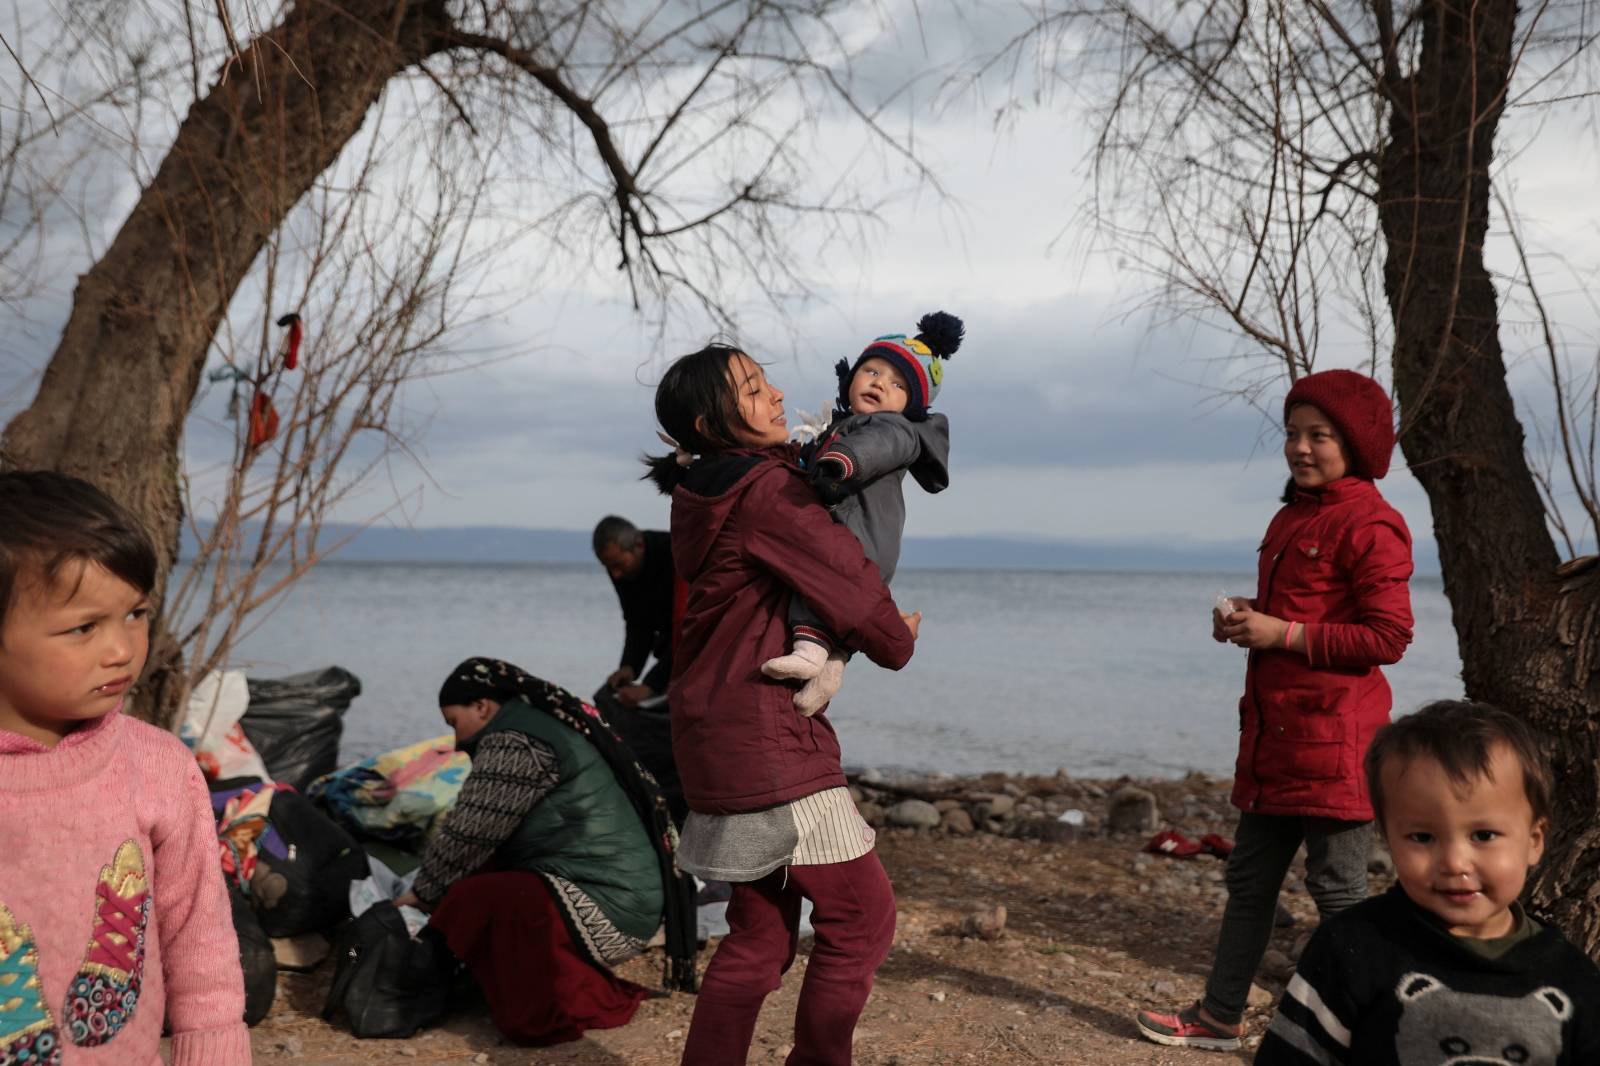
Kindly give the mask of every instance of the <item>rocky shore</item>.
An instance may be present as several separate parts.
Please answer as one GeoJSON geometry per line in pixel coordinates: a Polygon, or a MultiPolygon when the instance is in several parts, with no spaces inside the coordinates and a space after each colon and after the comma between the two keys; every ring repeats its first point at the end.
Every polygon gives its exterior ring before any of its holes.
{"type": "MultiPolygon", "coordinates": [[[[863,815],[879,829],[878,849],[895,884],[900,915],[895,944],[856,1032],[857,1066],[1056,1064],[1215,1064],[1250,1061],[1252,1051],[1222,1055],[1159,1047],[1137,1039],[1131,1015],[1142,1007],[1187,1003],[1200,992],[1224,898],[1222,859],[1206,854],[1183,859],[1141,851],[1153,832],[1171,828],[1196,841],[1209,832],[1232,836],[1235,813],[1228,802],[1230,780],[1198,773],[1175,779],[1077,780],[1066,775],[949,777],[862,772],[851,779],[863,815]]],[[[332,968],[326,964],[309,974],[283,973],[274,1012],[252,1034],[258,1062],[291,1061],[308,1064],[425,1062],[614,1066],[675,1066],[695,1000],[680,994],[647,1000],[629,1025],[553,1048],[527,1049],[503,1045],[480,1002],[468,997],[444,1024],[406,1041],[358,1041],[318,1018],[332,968]]],[[[1251,995],[1250,1032],[1259,1034],[1291,970],[1295,948],[1316,922],[1298,863],[1286,885],[1281,924],[1251,995]]],[[[783,1063],[808,942],[783,988],[768,1000],[749,1062],[783,1063]]],[[[648,987],[660,987],[660,958],[653,953],[624,965],[622,974],[648,987]]],[[[1379,855],[1372,890],[1388,885],[1379,855]]]]}
{"type": "Polygon", "coordinates": [[[864,819],[872,826],[929,830],[958,837],[975,832],[1060,843],[1095,835],[1152,833],[1165,826],[1175,828],[1209,826],[1226,819],[1226,791],[1217,797],[1223,780],[1195,772],[1177,781],[1136,781],[1126,777],[1110,782],[1073,779],[1063,771],[1053,776],[1015,777],[999,773],[969,778],[923,775],[893,776],[870,770],[851,775],[851,792],[864,819]]]}

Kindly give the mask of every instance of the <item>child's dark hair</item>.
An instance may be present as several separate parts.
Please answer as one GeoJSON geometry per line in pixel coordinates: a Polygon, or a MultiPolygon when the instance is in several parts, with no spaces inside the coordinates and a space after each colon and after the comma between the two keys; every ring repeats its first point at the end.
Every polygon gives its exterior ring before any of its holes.
{"type": "Polygon", "coordinates": [[[1503,743],[1515,755],[1522,768],[1523,787],[1535,819],[1550,819],[1552,811],[1550,771],[1533,732],[1522,720],[1485,702],[1447,700],[1434,702],[1379,729],[1366,755],[1365,768],[1371,801],[1379,824],[1383,823],[1385,799],[1381,780],[1382,765],[1391,760],[1409,761],[1424,756],[1437,761],[1451,781],[1463,785],[1488,776],[1494,745],[1503,743]]]}
{"type": "MultiPolygon", "coordinates": [[[[744,353],[740,348],[714,342],[673,362],[657,387],[655,405],[657,419],[664,431],[686,452],[694,455],[738,446],[737,429],[745,424],[739,407],[738,386],[730,378],[730,360],[744,353]]],[[[685,474],[674,453],[661,456],[646,456],[647,475],[664,494],[670,494],[685,474]]]]}
{"type": "Polygon", "coordinates": [[[49,471],[13,471],[0,473],[0,628],[25,578],[53,584],[64,566],[77,562],[94,563],[146,594],[156,583],[157,559],[151,541],[136,519],[104,492],[82,479],[49,471]]]}

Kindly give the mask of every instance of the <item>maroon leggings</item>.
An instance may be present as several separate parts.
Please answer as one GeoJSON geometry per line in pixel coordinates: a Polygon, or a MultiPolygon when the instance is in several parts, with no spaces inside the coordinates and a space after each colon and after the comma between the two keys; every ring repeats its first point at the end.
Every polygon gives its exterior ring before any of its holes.
{"type": "Polygon", "coordinates": [[[875,971],[886,957],[893,940],[896,912],[892,887],[875,852],[845,863],[785,867],[755,882],[735,884],[727,912],[730,933],[722,940],[704,974],[682,1060],[683,1066],[744,1066],[763,1001],[778,985],[795,958],[802,896],[814,902],[811,920],[815,938],[797,1006],[793,1047],[785,1066],[850,1066],[853,1030],[870,992],[875,971]]]}

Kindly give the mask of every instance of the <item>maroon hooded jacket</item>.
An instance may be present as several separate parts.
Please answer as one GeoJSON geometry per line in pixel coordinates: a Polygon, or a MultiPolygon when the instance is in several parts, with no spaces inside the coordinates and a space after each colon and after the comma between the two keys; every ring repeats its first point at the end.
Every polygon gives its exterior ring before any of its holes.
{"type": "Polygon", "coordinates": [[[838,641],[882,666],[897,670],[911,658],[915,644],[876,568],[851,533],[834,522],[819,503],[786,446],[756,451],[734,451],[700,458],[672,494],[671,531],[674,561],[689,590],[669,691],[674,755],[689,808],[705,813],[726,814],[762,809],[845,784],[837,737],[824,712],[806,718],[792,707],[793,687],[762,675],[760,664],[789,650],[787,611],[791,595],[801,595],[838,641]]]}
{"type": "Polygon", "coordinates": [[[1232,801],[1240,810],[1252,813],[1317,816],[1362,822],[1373,817],[1362,763],[1375,731],[1389,721],[1393,695],[1379,667],[1397,662],[1411,640],[1413,622],[1408,582],[1413,570],[1410,535],[1401,515],[1384,500],[1371,480],[1345,476],[1315,493],[1302,492],[1273,518],[1260,549],[1256,610],[1305,625],[1307,655],[1280,649],[1251,650],[1240,708],[1241,736],[1232,801]]]}

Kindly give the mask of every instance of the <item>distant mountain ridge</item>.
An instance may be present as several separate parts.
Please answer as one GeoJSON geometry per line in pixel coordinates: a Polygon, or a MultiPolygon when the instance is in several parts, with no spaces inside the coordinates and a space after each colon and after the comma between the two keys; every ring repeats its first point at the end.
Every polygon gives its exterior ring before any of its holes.
{"type": "MultiPolygon", "coordinates": [[[[1254,570],[1255,541],[1161,541],[1066,539],[992,536],[907,537],[899,565],[911,569],[1124,570],[1134,571],[1246,573],[1254,570]]],[[[423,528],[367,527],[328,525],[323,528],[323,543],[331,544],[348,535],[352,539],[328,558],[335,562],[524,564],[529,563],[593,563],[589,531],[483,526],[423,528]]],[[[1439,573],[1432,539],[1417,544],[1418,572],[1426,574],[1439,573]]],[[[192,558],[194,542],[186,529],[181,555],[192,558]]]]}

